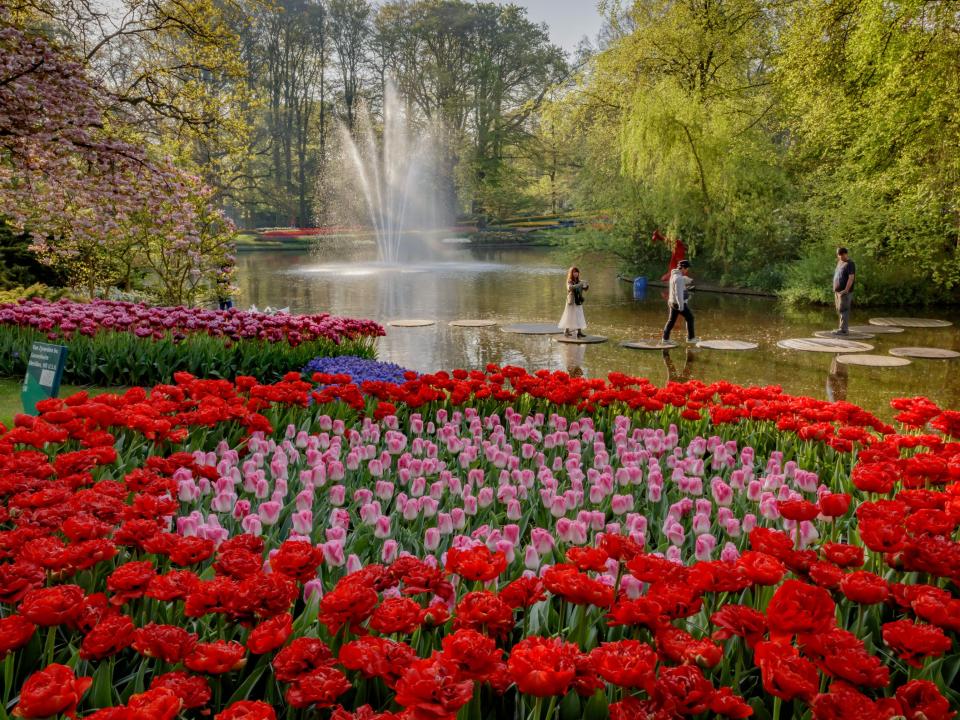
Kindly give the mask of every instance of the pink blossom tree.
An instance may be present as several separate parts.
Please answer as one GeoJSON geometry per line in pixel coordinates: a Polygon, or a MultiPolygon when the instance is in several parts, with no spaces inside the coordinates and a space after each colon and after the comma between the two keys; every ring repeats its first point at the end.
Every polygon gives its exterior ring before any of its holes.
{"type": "Polygon", "coordinates": [[[34,250],[44,262],[65,268],[75,281],[85,285],[92,296],[97,285],[110,280],[118,266],[144,268],[158,273],[163,300],[182,302],[194,301],[202,279],[211,275],[223,260],[225,247],[234,229],[209,203],[210,193],[197,178],[181,171],[167,158],[127,138],[136,136],[102,109],[107,105],[101,88],[88,77],[81,63],[50,39],[16,24],[0,4],[0,212],[14,229],[31,233],[34,250]],[[163,273],[174,265],[177,271],[163,273]]]}

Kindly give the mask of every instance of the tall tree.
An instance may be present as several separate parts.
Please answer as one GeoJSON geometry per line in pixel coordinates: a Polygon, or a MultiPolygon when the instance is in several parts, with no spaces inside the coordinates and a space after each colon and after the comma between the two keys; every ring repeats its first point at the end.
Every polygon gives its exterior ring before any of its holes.
{"type": "Polygon", "coordinates": [[[814,246],[841,244],[854,246],[874,277],[884,275],[890,287],[910,279],[921,281],[919,300],[932,298],[931,288],[960,288],[960,22],[956,4],[939,2],[860,0],[804,0],[789,6],[778,75],[789,114],[789,127],[795,140],[794,154],[808,191],[804,209],[814,246]]]}
{"type": "Polygon", "coordinates": [[[368,52],[368,41],[371,31],[371,7],[368,0],[330,0],[329,11],[330,40],[337,59],[343,96],[344,114],[348,128],[353,129],[357,108],[361,95],[363,80],[363,72],[368,52]]]}

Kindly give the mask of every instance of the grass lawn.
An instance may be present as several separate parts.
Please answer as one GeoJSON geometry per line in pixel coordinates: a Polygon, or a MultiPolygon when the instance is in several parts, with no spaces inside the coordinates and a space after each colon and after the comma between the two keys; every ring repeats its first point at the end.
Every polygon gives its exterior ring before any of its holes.
{"type": "MultiPolygon", "coordinates": [[[[0,378],[0,422],[10,428],[14,415],[24,412],[20,397],[22,378],[0,378]]],[[[58,397],[65,397],[85,389],[92,396],[106,392],[113,393],[122,393],[128,389],[125,387],[109,387],[62,385],[58,397]]]]}

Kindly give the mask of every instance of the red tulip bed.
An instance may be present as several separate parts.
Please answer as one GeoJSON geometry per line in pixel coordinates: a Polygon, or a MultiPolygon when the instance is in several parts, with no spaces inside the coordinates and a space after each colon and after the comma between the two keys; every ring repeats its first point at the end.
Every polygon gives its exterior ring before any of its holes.
{"type": "Polygon", "coordinates": [[[778,389],[692,382],[661,387],[616,373],[601,381],[492,365],[485,371],[426,374],[402,384],[367,382],[358,388],[346,376],[290,374],[277,383],[199,379],[181,372],[172,384],[111,395],[50,400],[0,433],[0,647],[4,717],[81,717],[109,720],[211,717],[222,720],[319,717],[340,720],[478,718],[872,718],[947,719],[958,708],[960,542],[960,415],[921,399],[894,400],[897,428],[852,405],[787,396],[778,389]]]}

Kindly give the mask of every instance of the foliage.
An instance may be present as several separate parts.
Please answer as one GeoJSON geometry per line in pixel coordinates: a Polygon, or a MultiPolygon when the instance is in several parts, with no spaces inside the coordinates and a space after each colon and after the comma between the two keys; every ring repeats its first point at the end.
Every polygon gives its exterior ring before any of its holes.
{"type": "Polygon", "coordinates": [[[129,140],[106,111],[109,99],[103,88],[90,80],[84,64],[63,47],[37,32],[14,24],[5,12],[0,17],[0,46],[3,50],[0,77],[0,185],[5,221],[16,232],[30,232],[33,250],[41,260],[66,276],[70,283],[86,287],[91,298],[97,286],[120,284],[127,287],[145,266],[159,271],[162,296],[177,303],[195,300],[196,288],[210,276],[211,268],[225,261],[223,247],[233,229],[209,204],[209,193],[197,177],[184,173],[166,156],[155,157],[140,144],[129,140]],[[158,251],[166,263],[155,261],[158,251]]]}
{"type": "Polygon", "coordinates": [[[683,239],[719,281],[780,291],[791,301],[824,295],[812,288],[819,282],[829,292],[829,258],[817,281],[815,263],[827,246],[847,245],[863,264],[863,302],[956,300],[960,268],[960,152],[960,86],[954,69],[960,46],[955,14],[946,3],[800,0],[712,0],[675,2],[636,0],[621,10],[612,2],[605,45],[548,111],[566,123],[575,140],[574,196],[579,208],[612,218],[610,241],[622,257],[648,257],[650,247],[625,252],[623,244],[645,246],[654,228],[683,239]]]}
{"type": "MultiPolygon", "coordinates": [[[[960,117],[960,79],[954,71],[960,51],[956,13],[949,3],[846,1],[835,3],[806,0],[789,7],[778,76],[790,114],[789,127],[796,137],[795,154],[807,187],[804,209],[813,243],[855,247],[858,254],[875,258],[879,265],[911,267],[917,285],[924,281],[940,292],[960,286],[960,117]]],[[[889,288],[886,297],[897,297],[896,286],[889,288]]]]}

